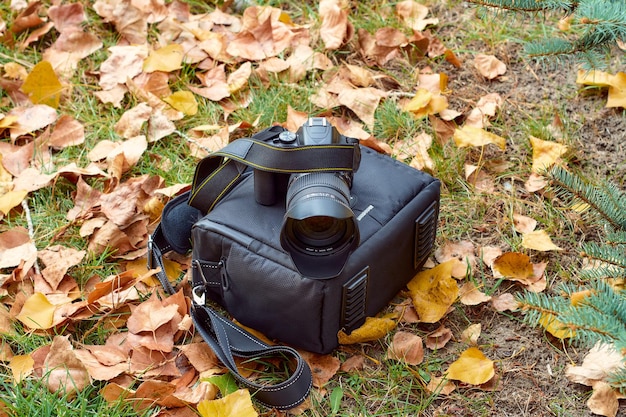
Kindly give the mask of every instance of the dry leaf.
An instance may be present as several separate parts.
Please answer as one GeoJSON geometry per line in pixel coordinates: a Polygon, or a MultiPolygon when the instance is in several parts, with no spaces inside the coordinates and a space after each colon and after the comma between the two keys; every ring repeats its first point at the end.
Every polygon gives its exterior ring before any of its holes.
{"type": "Polygon", "coordinates": [[[424,30],[429,25],[435,25],[439,23],[439,19],[435,18],[426,18],[429,11],[427,7],[413,0],[405,0],[396,4],[396,13],[404,24],[415,31],[420,32],[424,30]]]}
{"type": "Polygon", "coordinates": [[[352,331],[349,335],[340,330],[338,334],[339,343],[343,345],[360,343],[377,340],[385,336],[396,327],[396,321],[391,317],[395,317],[395,313],[394,315],[377,318],[371,317],[367,317],[364,324],[356,330],[352,331]]]}
{"type": "Polygon", "coordinates": [[[178,44],[171,44],[151,52],[145,60],[143,64],[143,71],[149,73],[157,71],[166,72],[171,72],[181,68],[184,52],[182,45],[178,44]]]}
{"type": "Polygon", "coordinates": [[[570,329],[566,326],[559,320],[553,315],[549,313],[543,313],[540,318],[539,323],[544,329],[554,336],[560,339],[564,339],[573,337],[575,335],[575,331],[570,329]]]}
{"type": "Polygon", "coordinates": [[[447,375],[449,379],[457,380],[472,385],[480,385],[485,383],[492,379],[495,375],[495,370],[493,361],[489,360],[478,348],[470,347],[462,353],[458,359],[450,365],[447,375]]]}
{"type": "Polygon", "coordinates": [[[474,283],[470,282],[466,282],[459,290],[459,298],[462,304],[467,305],[478,305],[485,302],[491,300],[491,296],[486,295],[477,288],[474,283]]]}
{"type": "Polygon", "coordinates": [[[589,386],[594,386],[597,382],[602,381],[606,382],[608,377],[624,366],[623,359],[623,355],[616,349],[614,345],[605,343],[596,343],[585,356],[581,365],[577,366],[573,365],[568,365],[565,370],[565,374],[569,381],[589,386]]]}
{"type": "Polygon", "coordinates": [[[45,295],[41,293],[35,293],[27,298],[20,312],[16,318],[26,326],[32,329],[50,329],[53,325],[54,313],[56,309],[56,306],[50,303],[45,295]]]}
{"type": "Polygon", "coordinates": [[[457,147],[481,146],[485,146],[489,144],[493,144],[497,146],[502,150],[504,150],[506,146],[506,140],[499,136],[476,127],[466,125],[455,130],[453,138],[457,147]]]}
{"type": "Polygon", "coordinates": [[[511,293],[505,293],[498,296],[492,297],[491,303],[494,309],[501,312],[506,311],[517,311],[519,308],[519,303],[511,293]]]}
{"type": "Polygon", "coordinates": [[[461,340],[462,342],[472,346],[476,346],[481,333],[482,327],[480,323],[476,323],[468,326],[461,334],[461,340]]]}
{"type": "Polygon", "coordinates": [[[525,188],[528,192],[532,193],[540,190],[544,188],[548,185],[546,178],[542,176],[535,173],[531,173],[528,179],[525,183],[525,188]]]}
{"type": "Polygon", "coordinates": [[[409,365],[418,365],[423,362],[424,354],[422,338],[412,333],[401,331],[397,331],[394,336],[391,343],[388,348],[387,353],[387,358],[401,361],[409,365]]]}
{"type": "Polygon", "coordinates": [[[525,248],[541,251],[561,250],[563,249],[554,244],[549,236],[545,230],[539,230],[528,233],[522,235],[522,246],[525,248]]]}
{"type": "Polygon", "coordinates": [[[445,96],[439,94],[435,94],[423,88],[419,88],[412,99],[402,106],[402,110],[409,112],[416,118],[421,118],[436,114],[444,110],[448,107],[448,102],[445,96]]]}
{"type": "Polygon", "coordinates": [[[590,71],[579,70],[576,82],[579,84],[601,87],[608,87],[608,98],[606,107],[619,107],[626,108],[626,73],[620,72],[614,75],[604,72],[596,70],[590,71]]]}
{"type": "Polygon", "coordinates": [[[26,377],[30,375],[33,371],[34,364],[34,360],[31,355],[17,355],[10,359],[9,364],[15,383],[18,384],[26,377]]]}
{"type": "Polygon", "coordinates": [[[432,332],[427,335],[425,343],[428,348],[434,350],[443,348],[452,338],[453,335],[451,330],[442,325],[436,330],[432,332]]]}
{"type": "Polygon", "coordinates": [[[308,352],[300,352],[302,357],[308,364],[312,374],[313,384],[316,387],[321,388],[336,374],[339,369],[341,364],[339,360],[330,354],[326,355],[319,354],[308,352]]]}
{"type": "Polygon", "coordinates": [[[476,258],[474,254],[475,250],[474,245],[470,241],[464,240],[465,241],[453,242],[449,241],[437,248],[434,254],[436,260],[441,263],[451,260],[455,260],[458,261],[453,263],[452,276],[456,278],[463,278],[476,268],[476,258]]]}
{"type": "Polygon", "coordinates": [[[29,97],[33,104],[44,104],[56,109],[59,105],[60,100],[63,87],[54,71],[51,64],[47,61],[42,61],[35,65],[32,69],[21,88],[29,97]]]}
{"type": "Polygon", "coordinates": [[[506,72],[506,65],[501,61],[492,55],[478,54],[474,59],[474,66],[479,72],[483,76],[490,80],[502,75],[506,72]]]}
{"type": "Polygon", "coordinates": [[[203,417],[231,417],[235,416],[240,417],[258,417],[258,414],[254,408],[251,399],[250,394],[248,390],[238,390],[222,398],[215,400],[204,400],[199,403],[197,407],[199,414],[203,417]]]}
{"type": "Polygon", "coordinates": [[[452,259],[437,266],[431,269],[420,272],[407,284],[409,290],[417,313],[421,322],[430,323],[435,323],[441,319],[456,300],[458,295],[458,287],[455,280],[452,277],[452,271],[454,264],[459,260],[452,259]]]}
{"type": "Polygon", "coordinates": [[[514,213],[513,218],[515,230],[519,233],[524,234],[529,233],[534,231],[537,225],[537,221],[535,219],[522,215],[514,213]]]}
{"type": "Polygon", "coordinates": [[[65,393],[71,394],[76,391],[80,391],[90,384],[90,378],[87,370],[83,364],[78,359],[69,340],[69,336],[55,336],[47,356],[44,363],[44,371],[48,377],[45,380],[49,390],[52,392],[57,392],[61,390],[65,393]]]}
{"type": "Polygon", "coordinates": [[[619,410],[619,398],[624,398],[624,396],[619,394],[612,386],[605,382],[597,382],[593,388],[593,393],[586,404],[592,413],[607,417],[616,417],[619,410]]]}
{"type": "Polygon", "coordinates": [[[455,384],[447,378],[437,377],[431,375],[431,378],[429,382],[425,387],[428,392],[439,395],[440,394],[446,396],[453,392],[456,388],[455,384]]]}
{"type": "Polygon", "coordinates": [[[558,161],[561,156],[566,153],[568,149],[567,146],[560,144],[556,142],[546,141],[530,136],[530,140],[533,150],[533,157],[532,172],[536,174],[540,174],[558,161]]]}
{"type": "Polygon", "coordinates": [[[495,278],[499,278],[503,277],[512,280],[521,282],[527,284],[534,280],[534,274],[533,265],[530,261],[530,256],[517,252],[506,252],[495,259],[492,266],[492,270],[495,278]]]}
{"type": "Polygon", "coordinates": [[[337,49],[349,39],[353,30],[348,20],[348,11],[344,8],[339,0],[321,0],[319,4],[319,14],[322,18],[322,22],[320,30],[320,35],[327,50],[333,50],[337,49]]]}
{"type": "Polygon", "coordinates": [[[193,95],[190,91],[178,91],[162,99],[169,104],[175,109],[187,115],[192,116],[196,114],[198,110],[198,104],[193,95]]]}

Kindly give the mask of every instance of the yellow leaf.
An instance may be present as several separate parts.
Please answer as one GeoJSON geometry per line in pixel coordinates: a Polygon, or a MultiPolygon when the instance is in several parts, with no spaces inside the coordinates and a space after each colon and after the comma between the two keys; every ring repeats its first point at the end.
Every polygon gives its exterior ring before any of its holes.
{"type": "Polygon", "coordinates": [[[162,99],[175,109],[187,115],[192,116],[196,114],[198,110],[198,104],[193,94],[189,91],[178,91],[162,99]]]}
{"type": "Polygon", "coordinates": [[[613,83],[609,86],[608,91],[608,97],[606,107],[619,107],[626,108],[626,73],[622,72],[618,72],[613,78],[613,83]]]}
{"type": "Polygon", "coordinates": [[[25,302],[19,314],[16,318],[29,328],[34,329],[48,329],[52,327],[53,323],[53,317],[56,307],[50,303],[45,295],[41,293],[33,293],[25,302]]]}
{"type": "Polygon", "coordinates": [[[494,377],[495,373],[494,363],[489,359],[476,347],[470,347],[462,353],[458,359],[450,365],[447,376],[449,379],[456,380],[473,385],[478,385],[486,383],[494,377]]]}
{"type": "Polygon", "coordinates": [[[556,142],[546,141],[530,136],[530,140],[533,150],[533,159],[532,172],[536,173],[540,173],[552,165],[568,150],[567,146],[560,144],[556,142]]]}
{"type": "Polygon", "coordinates": [[[19,190],[15,190],[13,191],[9,191],[4,194],[0,196],[0,212],[6,215],[8,214],[10,210],[19,205],[20,205],[28,193],[27,191],[19,190]]]}
{"type": "Polygon", "coordinates": [[[589,289],[584,290],[575,292],[570,295],[570,302],[572,306],[577,306],[581,304],[586,298],[594,294],[595,292],[589,289]]]}
{"type": "Polygon", "coordinates": [[[543,313],[540,318],[539,323],[544,329],[554,336],[560,339],[570,338],[574,336],[575,332],[567,327],[553,315],[549,313],[543,313]]]}
{"type": "Polygon", "coordinates": [[[448,102],[444,95],[435,94],[428,90],[420,87],[413,98],[403,106],[403,110],[412,113],[414,117],[419,118],[425,117],[429,115],[439,113],[448,107],[448,102]]]}
{"type": "Polygon", "coordinates": [[[339,343],[343,345],[360,343],[377,340],[385,336],[396,327],[396,322],[394,319],[397,315],[393,313],[379,318],[367,317],[364,324],[359,328],[353,331],[348,336],[342,329],[338,334],[339,343]]]}
{"type": "Polygon", "coordinates": [[[411,295],[415,309],[421,322],[430,323],[436,322],[442,318],[458,297],[459,290],[456,281],[452,277],[452,270],[458,259],[453,259],[444,262],[433,268],[418,273],[407,285],[411,295]]]}
{"type": "Polygon", "coordinates": [[[593,70],[591,71],[579,70],[577,76],[576,83],[579,84],[594,86],[599,87],[607,87],[612,85],[614,76],[608,73],[601,71],[593,70]]]}
{"type": "Polygon", "coordinates": [[[506,145],[506,139],[477,127],[465,125],[461,128],[457,128],[454,133],[453,139],[458,147],[483,146],[490,144],[495,144],[502,150],[504,150],[506,145]]]}
{"type": "Polygon", "coordinates": [[[34,365],[34,359],[29,355],[17,355],[12,358],[9,363],[15,382],[19,384],[22,380],[24,378],[32,373],[34,365]]]}
{"type": "Polygon", "coordinates": [[[495,259],[492,266],[495,278],[499,278],[504,277],[508,279],[521,282],[525,284],[529,284],[531,279],[534,275],[533,265],[530,260],[530,257],[522,253],[516,252],[506,252],[495,259]]]}
{"type": "Polygon", "coordinates": [[[170,72],[181,68],[184,52],[182,45],[178,44],[171,44],[157,50],[151,52],[144,62],[143,69],[145,72],[150,73],[155,71],[170,72]]]}
{"type": "Polygon", "coordinates": [[[258,414],[254,408],[248,390],[238,390],[222,398],[215,400],[204,400],[199,403],[197,407],[198,411],[202,417],[258,417],[258,414]]]}
{"type": "Polygon", "coordinates": [[[537,250],[540,251],[561,250],[563,249],[554,244],[548,234],[543,230],[539,230],[528,233],[522,235],[522,245],[524,248],[537,250]]]}
{"type": "Polygon", "coordinates": [[[19,118],[16,116],[10,115],[6,115],[0,119],[0,130],[6,128],[13,127],[18,120],[19,118]]]}
{"type": "Polygon", "coordinates": [[[30,100],[34,104],[44,104],[56,109],[58,108],[61,95],[63,88],[51,64],[47,61],[40,61],[32,70],[21,87],[22,91],[29,95],[30,100]]]}

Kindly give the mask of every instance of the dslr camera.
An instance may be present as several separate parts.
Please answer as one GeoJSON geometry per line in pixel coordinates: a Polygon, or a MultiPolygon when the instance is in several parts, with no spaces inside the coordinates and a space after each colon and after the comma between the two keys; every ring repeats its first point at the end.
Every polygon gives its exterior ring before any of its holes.
{"type": "Polygon", "coordinates": [[[254,169],[254,192],[256,203],[270,207],[285,198],[285,213],[280,234],[281,247],[290,254],[295,265],[303,275],[314,277],[335,276],[340,273],[351,252],[359,246],[359,229],[355,215],[351,207],[353,199],[350,192],[353,181],[353,173],[357,171],[360,163],[360,150],[357,139],[343,136],[323,117],[311,117],[295,133],[287,131],[281,132],[277,138],[268,139],[266,143],[285,150],[281,157],[289,158],[289,149],[301,147],[321,147],[335,144],[354,145],[355,150],[352,171],[322,172],[308,172],[287,174],[254,169]]]}

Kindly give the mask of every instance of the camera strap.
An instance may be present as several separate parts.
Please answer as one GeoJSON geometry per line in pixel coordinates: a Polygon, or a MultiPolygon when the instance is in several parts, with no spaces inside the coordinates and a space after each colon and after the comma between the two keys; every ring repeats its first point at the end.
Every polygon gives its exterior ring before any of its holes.
{"type": "MultiPolygon", "coordinates": [[[[293,348],[286,346],[270,346],[247,331],[226,318],[212,308],[205,304],[204,286],[193,287],[193,299],[190,313],[195,329],[210,347],[222,363],[241,384],[250,389],[257,400],[268,407],[279,409],[290,409],[302,403],[308,395],[312,386],[312,375],[309,367],[300,354],[293,348]],[[270,385],[261,385],[243,376],[237,366],[235,358],[254,360],[269,358],[281,358],[291,364],[292,372],[288,378],[276,384],[270,385]]],[[[160,224],[149,239],[148,252],[148,268],[161,268],[157,276],[166,293],[171,295],[176,292],[164,271],[163,255],[172,249],[164,234],[160,224]]]]}
{"type": "Polygon", "coordinates": [[[252,138],[243,138],[235,140],[222,149],[204,158],[197,166],[192,185],[189,204],[205,213],[211,211],[215,204],[236,185],[247,167],[269,172],[290,174],[295,173],[326,172],[353,172],[358,160],[359,144],[335,144],[293,147],[282,147],[273,145],[265,141],[279,135],[284,129],[278,125],[258,133],[252,138]]]}

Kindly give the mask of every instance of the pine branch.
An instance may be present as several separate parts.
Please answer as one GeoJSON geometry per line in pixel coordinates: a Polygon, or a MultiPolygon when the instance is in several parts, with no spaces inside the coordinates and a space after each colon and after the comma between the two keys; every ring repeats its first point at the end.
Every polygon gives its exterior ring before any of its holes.
{"type": "Polygon", "coordinates": [[[468,0],[469,2],[483,7],[500,9],[523,12],[536,12],[548,10],[563,10],[565,11],[572,10],[577,6],[578,2],[565,0],[560,1],[556,0],[548,0],[544,1],[538,0],[468,0]]]}
{"type": "Polygon", "coordinates": [[[623,248],[617,246],[601,245],[594,242],[587,242],[583,244],[583,251],[582,255],[591,259],[603,262],[603,263],[626,269],[626,257],[623,248]]]}

